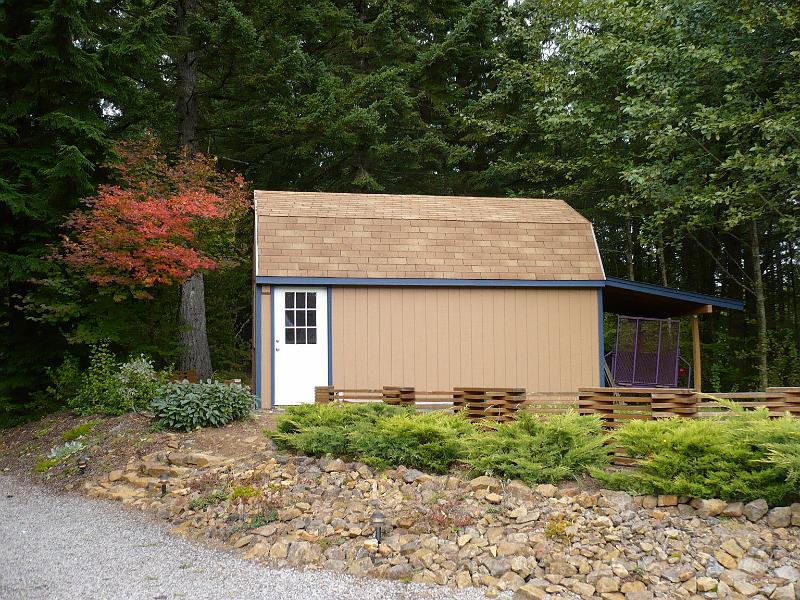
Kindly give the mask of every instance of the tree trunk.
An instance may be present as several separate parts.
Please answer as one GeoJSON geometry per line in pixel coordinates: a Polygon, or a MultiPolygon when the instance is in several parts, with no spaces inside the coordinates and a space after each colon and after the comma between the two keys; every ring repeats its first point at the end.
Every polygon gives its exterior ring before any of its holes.
{"type": "MultiPolygon", "coordinates": [[[[199,111],[196,90],[198,67],[198,60],[197,53],[190,45],[179,57],[177,63],[177,87],[176,110],[178,136],[177,141],[178,151],[194,154],[198,149],[197,131],[199,111]]],[[[189,44],[187,39],[190,13],[195,9],[196,0],[178,0],[176,25],[179,44],[189,44]]]]}
{"type": "Polygon", "coordinates": [[[628,279],[632,281],[635,280],[634,259],[633,238],[632,231],[633,225],[631,217],[626,217],[626,254],[628,275],[628,279]]]}
{"type": "Polygon", "coordinates": [[[183,351],[180,365],[182,370],[195,371],[201,380],[209,379],[212,374],[212,369],[206,329],[206,320],[204,296],[204,279],[202,273],[197,272],[191,278],[181,286],[180,320],[181,326],[180,340],[183,351]]]}
{"type": "MultiPolygon", "coordinates": [[[[179,321],[181,329],[180,338],[182,349],[180,364],[181,370],[194,371],[201,380],[211,378],[213,372],[207,335],[204,289],[204,277],[202,272],[196,272],[181,287],[181,297],[179,315],[179,321]]],[[[198,67],[197,52],[190,47],[177,60],[177,91],[176,106],[177,128],[177,144],[179,152],[195,153],[197,149],[198,104],[196,90],[198,67]]],[[[187,43],[188,23],[189,15],[195,8],[195,0],[178,0],[176,25],[179,44],[187,43]]]]}
{"type": "Polygon", "coordinates": [[[668,288],[668,277],[665,253],[665,246],[662,233],[659,231],[657,244],[658,244],[657,250],[660,274],[661,276],[661,285],[668,288]]]}
{"type": "Polygon", "coordinates": [[[765,390],[768,386],[767,338],[766,307],[760,250],[760,245],[757,222],[753,219],[751,228],[752,267],[753,271],[754,291],[756,303],[758,359],[758,368],[760,387],[765,390]]]}

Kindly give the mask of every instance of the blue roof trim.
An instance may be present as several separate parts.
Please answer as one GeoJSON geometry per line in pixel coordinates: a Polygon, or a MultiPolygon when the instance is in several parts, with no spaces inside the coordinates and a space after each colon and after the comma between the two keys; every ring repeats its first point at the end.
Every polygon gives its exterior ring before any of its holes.
{"type": "Polygon", "coordinates": [[[605,287],[621,289],[664,297],[681,301],[736,310],[745,310],[743,301],[668,288],[657,285],[611,277],[604,280],[520,280],[498,279],[454,279],[432,278],[374,278],[259,276],[255,278],[258,285],[371,286],[414,286],[437,287],[532,287],[559,288],[569,287],[584,288],[601,288],[605,287]]]}
{"type": "Polygon", "coordinates": [[[342,278],[320,277],[283,277],[259,276],[255,278],[257,284],[266,285],[310,285],[382,286],[421,286],[466,287],[560,287],[602,288],[606,282],[600,280],[519,280],[497,279],[451,279],[429,278],[342,278]]]}
{"type": "Polygon", "coordinates": [[[744,301],[727,298],[723,298],[701,293],[683,291],[672,288],[668,288],[653,284],[633,281],[612,277],[608,277],[605,283],[605,287],[610,287],[648,294],[655,295],[682,301],[736,310],[744,310],[744,301]]]}

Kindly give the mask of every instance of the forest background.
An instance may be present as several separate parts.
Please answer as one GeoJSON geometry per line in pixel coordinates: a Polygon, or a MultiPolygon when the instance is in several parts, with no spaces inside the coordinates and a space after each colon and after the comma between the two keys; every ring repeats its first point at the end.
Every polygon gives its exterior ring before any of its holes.
{"type": "MultiPolygon", "coordinates": [[[[145,353],[162,365],[188,366],[218,377],[249,377],[251,348],[252,213],[233,210],[214,269],[197,269],[188,280],[153,283],[144,294],[90,277],[63,260],[62,239],[86,204],[120,179],[121,143],[157,143],[172,166],[194,158],[258,189],[381,193],[561,197],[593,221],[608,275],[746,300],[746,311],[710,315],[702,320],[705,389],[744,390],[800,383],[800,176],[800,6],[792,0],[589,0],[459,1],[365,0],[7,0],[0,7],[0,422],[7,426],[56,407],[49,377],[68,355],[84,363],[92,345],[105,341],[120,358],[145,353]],[[205,311],[206,336],[196,336],[200,309],[205,311]]],[[[608,316],[606,348],[613,344],[614,320],[608,316]]]]}

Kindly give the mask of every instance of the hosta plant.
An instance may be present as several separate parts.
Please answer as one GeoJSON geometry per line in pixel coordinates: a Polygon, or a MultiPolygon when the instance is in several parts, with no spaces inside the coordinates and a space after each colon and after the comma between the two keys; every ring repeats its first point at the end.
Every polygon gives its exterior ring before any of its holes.
{"type": "Polygon", "coordinates": [[[160,387],[150,405],[157,425],[170,429],[186,431],[208,426],[218,427],[249,416],[255,405],[256,398],[250,392],[248,388],[240,385],[229,385],[209,380],[202,383],[191,383],[187,381],[169,383],[160,387]]]}

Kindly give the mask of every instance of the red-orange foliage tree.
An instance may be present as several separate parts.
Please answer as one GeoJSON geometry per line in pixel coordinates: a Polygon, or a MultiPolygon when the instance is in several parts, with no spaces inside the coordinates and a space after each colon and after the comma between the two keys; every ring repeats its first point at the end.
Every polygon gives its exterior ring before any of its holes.
{"type": "Polygon", "coordinates": [[[73,212],[66,224],[70,234],[64,236],[62,260],[96,284],[117,294],[126,291],[140,298],[149,296],[148,287],[183,283],[199,270],[215,269],[224,257],[228,238],[236,221],[249,207],[249,187],[241,176],[217,171],[214,159],[200,154],[181,156],[172,164],[157,149],[157,140],[150,139],[144,142],[121,144],[117,150],[121,161],[110,166],[116,174],[117,183],[100,186],[96,196],[85,201],[86,209],[73,212]]]}

